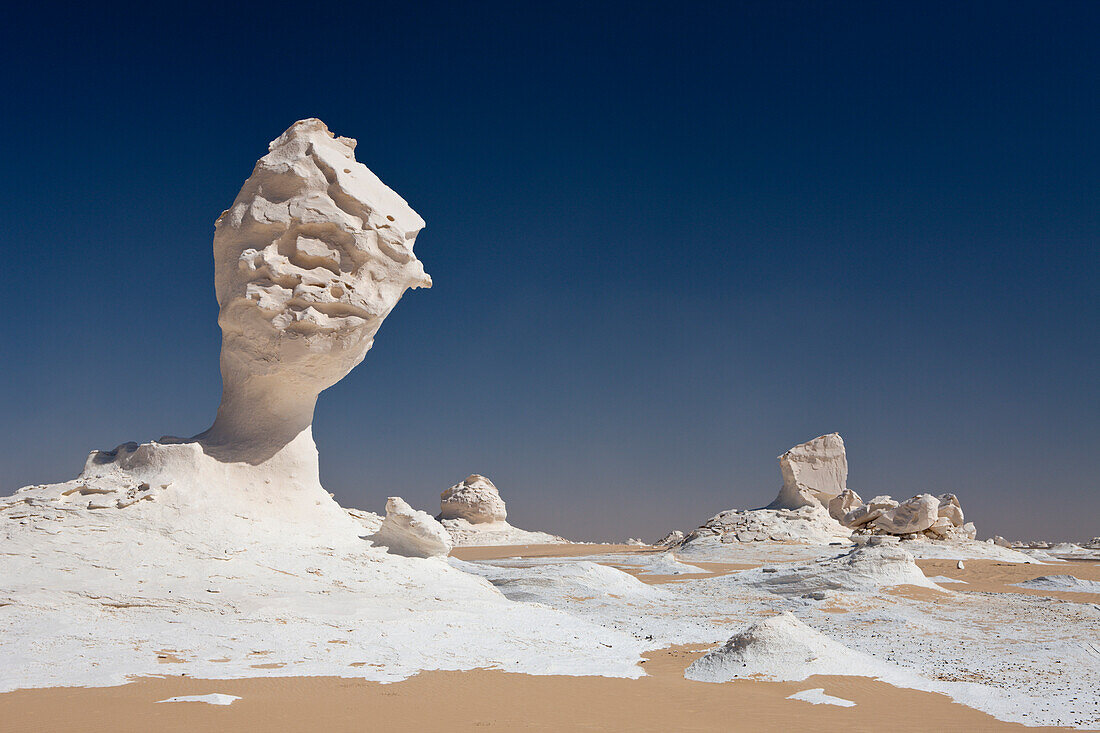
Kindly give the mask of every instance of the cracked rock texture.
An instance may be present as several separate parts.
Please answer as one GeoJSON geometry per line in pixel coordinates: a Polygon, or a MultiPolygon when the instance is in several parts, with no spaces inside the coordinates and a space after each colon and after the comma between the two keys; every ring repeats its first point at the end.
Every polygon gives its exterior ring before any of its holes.
{"type": "Polygon", "coordinates": [[[505,521],[507,514],[504,501],[500,496],[497,488],[487,477],[473,473],[461,482],[445,490],[441,495],[441,508],[440,519],[463,519],[473,524],[505,521]]]}

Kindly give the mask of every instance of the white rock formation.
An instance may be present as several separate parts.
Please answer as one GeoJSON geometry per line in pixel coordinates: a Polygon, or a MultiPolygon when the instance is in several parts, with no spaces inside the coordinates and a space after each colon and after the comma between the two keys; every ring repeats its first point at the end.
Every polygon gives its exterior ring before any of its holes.
{"type": "Polygon", "coordinates": [[[456,546],[485,546],[551,544],[566,543],[565,539],[548,533],[523,530],[512,526],[506,520],[507,514],[505,504],[496,486],[486,477],[478,474],[472,474],[463,481],[442,492],[440,522],[450,535],[456,546]]]}
{"type": "Polygon", "coordinates": [[[830,509],[842,524],[861,533],[869,532],[896,535],[922,535],[927,538],[945,540],[973,540],[977,532],[972,523],[964,523],[964,515],[956,495],[948,493],[935,497],[928,494],[919,495],[900,503],[887,496],[876,496],[864,505],[853,492],[846,491],[831,502],[830,509]]]}
{"type": "Polygon", "coordinates": [[[506,508],[497,488],[488,478],[478,474],[472,474],[461,482],[442,492],[440,519],[463,519],[472,524],[499,522],[505,521],[507,516],[506,508]]]}
{"type": "Polygon", "coordinates": [[[761,676],[780,680],[802,680],[813,675],[851,675],[878,677],[888,665],[869,656],[852,650],[832,640],[804,623],[790,613],[781,613],[753,624],[743,631],[733,636],[721,647],[710,652],[690,665],[685,672],[685,678],[706,682],[723,682],[741,678],[761,676]]]}
{"type": "Polygon", "coordinates": [[[1100,581],[1084,580],[1071,575],[1052,575],[1050,576],[1042,576],[1015,584],[1019,587],[1033,589],[1100,594],[1100,581]]]}
{"type": "Polygon", "coordinates": [[[946,493],[939,496],[938,516],[949,520],[951,526],[962,527],[965,522],[964,514],[958,499],[954,494],[946,493]]]}
{"type": "Polygon", "coordinates": [[[930,494],[922,494],[910,499],[896,507],[885,512],[871,523],[873,527],[887,533],[900,535],[917,533],[929,529],[938,518],[939,500],[930,494]]]}
{"type": "Polygon", "coordinates": [[[853,538],[853,530],[858,534],[884,534],[960,542],[974,539],[977,533],[973,523],[964,523],[964,515],[959,500],[954,494],[946,493],[936,497],[924,493],[900,503],[888,496],[876,496],[865,504],[858,493],[846,486],[848,468],[844,444],[839,434],[832,433],[794,447],[779,457],[784,484],[775,500],[764,510],[722,512],[686,537],[687,542],[710,536],[721,536],[723,542],[774,541],[831,542],[853,538]]]}
{"type": "Polygon", "coordinates": [[[838,433],[830,433],[796,446],[778,457],[784,483],[777,497],[767,508],[772,509],[796,509],[800,507],[814,505],[827,507],[832,498],[840,494],[846,487],[848,468],[843,440],[838,433]]]}
{"type": "Polygon", "coordinates": [[[424,225],[423,218],[354,157],[355,140],[333,136],[319,119],[299,121],[272,143],[229,209],[217,219],[214,238],[215,288],[220,309],[218,321],[223,333],[221,359],[223,394],[214,425],[198,438],[207,448],[253,464],[278,452],[310,426],[318,393],[342,379],[370,350],[375,333],[407,288],[431,287],[431,280],[413,253],[415,238],[424,225]]]}
{"type": "Polygon", "coordinates": [[[685,537],[686,543],[709,537],[718,537],[721,542],[784,542],[822,544],[833,542],[847,542],[851,532],[830,517],[827,510],[818,505],[809,505],[793,510],[784,509],[740,510],[727,510],[716,515],[685,537]]]}
{"type": "Polygon", "coordinates": [[[783,596],[810,596],[826,591],[865,592],[874,593],[886,586],[911,585],[937,590],[944,590],[927,578],[916,564],[912,555],[896,543],[874,546],[860,546],[842,556],[805,564],[797,564],[747,571],[740,576],[744,582],[783,596]]]}
{"type": "Polygon", "coordinates": [[[410,557],[425,557],[446,556],[451,551],[453,544],[451,537],[440,523],[425,512],[413,509],[401,497],[389,497],[386,506],[386,515],[378,532],[370,537],[375,545],[385,547],[392,553],[410,557]]]}
{"type": "Polygon", "coordinates": [[[684,541],[685,537],[684,533],[679,530],[673,530],[653,545],[660,547],[669,547],[677,545],[684,541]]]}
{"type": "Polygon", "coordinates": [[[854,491],[850,489],[845,489],[839,494],[831,499],[828,504],[829,515],[840,522],[852,511],[863,505],[861,497],[854,491]]]}
{"type": "MultiPolygon", "coordinates": [[[[305,675],[349,674],[392,681],[444,663],[450,670],[494,666],[517,672],[606,674],[636,677],[643,640],[547,608],[511,603],[484,581],[445,564],[396,556],[361,539],[386,519],[341,508],[321,486],[310,426],[317,396],[362,360],[380,324],[407,288],[431,284],[411,249],[423,220],[353,157],[354,140],[333,137],[317,119],[296,123],[272,144],[231,207],[218,220],[214,246],[224,394],[213,426],[195,439],[126,444],[113,451],[92,453],[80,478],[62,484],[26,486],[0,503],[0,691],[29,687],[123,684],[133,676],[161,674],[156,651],[172,647],[182,659],[173,671],[193,677],[243,677],[281,672],[255,669],[254,650],[265,650],[263,660],[305,675]],[[336,632],[346,644],[330,644],[336,632]]],[[[384,537],[402,518],[410,529],[422,519],[399,505],[391,511],[384,537]]],[[[437,527],[432,540],[446,545],[437,527]]]]}
{"type": "Polygon", "coordinates": [[[854,528],[865,525],[881,517],[883,513],[897,507],[899,503],[888,496],[876,496],[864,505],[854,507],[839,521],[846,526],[854,528]]]}
{"type": "Polygon", "coordinates": [[[408,204],[354,158],[355,140],[334,137],[318,119],[298,121],[270,145],[229,209],[216,221],[214,242],[215,288],[220,309],[222,398],[213,427],[189,441],[170,439],[91,453],[80,479],[91,487],[76,494],[110,490],[91,503],[163,502],[183,513],[193,512],[206,523],[234,513],[326,528],[358,526],[321,487],[311,424],[318,394],[341,379],[363,359],[383,321],[407,288],[429,287],[432,282],[413,253],[413,243],[424,222],[408,204]]]}

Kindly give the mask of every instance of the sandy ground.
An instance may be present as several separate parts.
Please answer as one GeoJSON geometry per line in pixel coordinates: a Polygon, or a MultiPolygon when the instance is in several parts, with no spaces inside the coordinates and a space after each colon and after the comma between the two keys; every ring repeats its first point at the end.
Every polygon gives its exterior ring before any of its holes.
{"type": "Polygon", "coordinates": [[[27,733],[46,731],[126,732],[225,731],[243,732],[476,731],[785,731],[834,730],[855,731],[941,731],[1052,730],[1004,723],[936,694],[901,689],[859,677],[815,677],[795,683],[741,681],[714,684],[685,680],[682,671],[703,650],[680,648],[652,653],[644,666],[649,676],[636,680],[595,677],[532,676],[491,671],[425,673],[391,685],[331,677],[200,680],[174,677],[145,679],[117,688],[57,688],[19,691],[0,695],[0,730],[27,733]],[[858,703],[848,708],[785,699],[792,693],[822,687],[827,694],[858,703]],[[234,695],[243,698],[226,707],[197,703],[156,703],[169,697],[214,693],[234,695]]]}
{"type": "Polygon", "coordinates": [[[930,577],[943,576],[965,581],[965,585],[961,583],[943,583],[944,588],[961,592],[992,592],[1037,595],[1084,603],[1100,603],[1100,594],[1024,588],[1016,587],[1014,584],[1042,576],[1071,575],[1083,580],[1100,581],[1100,563],[1084,561],[1070,561],[1056,564],[1040,565],[1016,564],[993,560],[964,560],[964,569],[957,569],[955,560],[916,560],[925,574],[930,577]]]}
{"type": "MultiPolygon", "coordinates": [[[[0,730],[34,733],[41,731],[231,731],[461,731],[490,729],[536,731],[787,731],[791,730],[900,731],[962,731],[1024,729],[951,701],[942,695],[902,689],[861,677],[815,677],[795,683],[748,681],[714,684],[684,680],[683,669],[706,649],[683,647],[651,652],[645,664],[647,676],[637,680],[598,677],[532,676],[488,670],[461,672],[426,672],[393,685],[329,677],[301,677],[201,680],[178,676],[140,679],[120,687],[32,689],[0,694],[0,730]],[[814,688],[858,704],[848,708],[785,699],[792,693],[814,688]],[[214,693],[234,695],[243,698],[226,707],[197,703],[156,703],[169,697],[214,693]]],[[[947,586],[956,591],[1028,593],[1084,602],[1100,602],[1100,595],[1021,589],[1010,584],[1044,575],[1070,574],[1083,579],[1100,580],[1100,564],[1076,562],[1040,566],[1018,565],[988,560],[968,560],[960,571],[953,560],[918,561],[927,576],[941,575],[968,581],[947,586]]],[[[464,560],[655,552],[653,548],[607,545],[460,547],[452,554],[464,560]]],[[[950,602],[949,595],[914,587],[897,587],[886,592],[938,602],[950,602]]],[[[751,565],[692,563],[706,571],[702,577],[743,569],[751,565]]],[[[677,576],[637,576],[648,583],[662,583],[701,577],[693,574],[677,576]]]]}

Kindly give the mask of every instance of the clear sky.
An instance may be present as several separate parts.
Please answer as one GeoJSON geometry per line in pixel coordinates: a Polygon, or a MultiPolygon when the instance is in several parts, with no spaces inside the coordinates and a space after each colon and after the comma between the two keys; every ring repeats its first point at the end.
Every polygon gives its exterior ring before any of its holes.
{"type": "Polygon", "coordinates": [[[1100,255],[1100,2],[745,3],[451,3],[267,4],[242,12],[233,3],[63,7],[31,2],[0,28],[4,69],[3,247],[7,302],[0,324],[0,490],[74,477],[90,449],[200,431],[211,423],[220,393],[211,239],[214,223],[272,140],[296,119],[318,116],[337,134],[358,138],[357,156],[427,219],[415,248],[436,286],[408,293],[383,326],[363,365],[320,398],[314,427],[325,485],[344,503],[381,512],[388,494],[436,511],[439,492],[474,471],[498,483],[515,525],[592,539],[655,538],[672,529],[690,530],[720,510],[766,505],[781,483],[775,456],[793,444],[836,430],[847,440],[851,487],[867,495],[954,491],[983,536],[1086,539],[1100,533],[1100,255]]]}

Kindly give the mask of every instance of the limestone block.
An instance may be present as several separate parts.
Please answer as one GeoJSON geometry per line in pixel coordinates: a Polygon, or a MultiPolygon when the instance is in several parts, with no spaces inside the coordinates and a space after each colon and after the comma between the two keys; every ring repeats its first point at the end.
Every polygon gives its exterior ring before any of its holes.
{"type": "Polygon", "coordinates": [[[887,533],[900,535],[921,532],[931,527],[938,517],[939,499],[929,494],[923,494],[912,498],[892,509],[887,510],[871,524],[874,528],[887,533]]]}
{"type": "Polygon", "coordinates": [[[778,458],[784,483],[776,499],[769,505],[769,509],[794,509],[809,505],[827,507],[831,499],[841,493],[846,487],[848,468],[843,440],[838,433],[830,433],[792,448],[778,458]]]}

